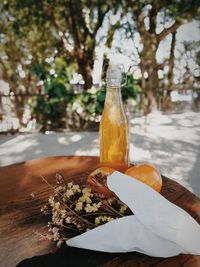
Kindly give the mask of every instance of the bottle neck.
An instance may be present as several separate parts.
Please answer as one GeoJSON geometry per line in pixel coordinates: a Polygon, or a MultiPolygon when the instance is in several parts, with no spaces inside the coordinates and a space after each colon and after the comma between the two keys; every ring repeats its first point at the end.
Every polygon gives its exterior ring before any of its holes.
{"type": "Polygon", "coordinates": [[[121,89],[120,87],[107,87],[106,95],[105,104],[109,103],[112,104],[120,104],[120,105],[122,104],[121,89]]]}

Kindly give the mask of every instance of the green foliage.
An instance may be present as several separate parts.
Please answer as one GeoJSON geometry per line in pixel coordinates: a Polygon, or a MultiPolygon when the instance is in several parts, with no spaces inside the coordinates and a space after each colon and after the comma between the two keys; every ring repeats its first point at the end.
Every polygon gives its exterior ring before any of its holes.
{"type": "Polygon", "coordinates": [[[35,63],[36,64],[31,64],[30,67],[30,72],[34,74],[40,78],[41,80],[45,80],[46,79],[47,71],[48,70],[46,70],[44,65],[35,63]]]}
{"type": "Polygon", "coordinates": [[[66,124],[65,119],[66,121],[66,104],[72,100],[73,96],[68,93],[64,85],[64,84],[58,82],[56,79],[52,78],[45,84],[45,94],[36,96],[30,104],[32,116],[36,118],[37,122],[40,126],[40,130],[43,132],[47,130],[56,130],[60,129],[65,128],[66,124]]]}
{"type": "Polygon", "coordinates": [[[122,88],[122,96],[123,102],[127,102],[127,101],[129,98],[134,99],[136,99],[137,95],[141,92],[141,89],[139,85],[138,85],[136,80],[134,80],[133,75],[129,74],[125,74],[126,78],[126,83],[122,88]]]}
{"type": "Polygon", "coordinates": [[[90,129],[94,128],[97,129],[98,118],[98,114],[96,114],[95,106],[96,100],[96,95],[89,92],[84,92],[82,93],[76,94],[75,93],[71,103],[68,104],[67,109],[67,127],[75,129],[81,129],[81,130],[90,128],[90,129]]]}
{"type": "MultiPolygon", "coordinates": [[[[45,82],[45,94],[42,96],[37,96],[31,104],[32,117],[35,117],[43,132],[47,130],[56,130],[66,128],[66,127],[76,129],[93,129],[97,130],[98,128],[99,117],[103,111],[106,94],[106,88],[104,85],[97,90],[93,88],[87,91],[80,93],[74,93],[73,91],[67,90],[65,83],[66,79],[56,78],[49,76],[45,82]]],[[[125,103],[129,98],[136,99],[137,94],[140,92],[140,87],[136,83],[132,75],[128,74],[127,77],[127,81],[126,85],[122,89],[122,98],[125,103]]]]}
{"type": "Polygon", "coordinates": [[[106,86],[102,86],[101,89],[100,87],[96,94],[96,105],[95,110],[97,114],[102,114],[105,100],[106,94],[106,86]]]}
{"type": "MultiPolygon", "coordinates": [[[[136,99],[137,95],[141,92],[141,89],[136,80],[134,80],[133,75],[124,73],[124,77],[123,80],[125,81],[125,85],[123,85],[121,89],[122,99],[124,103],[127,103],[127,100],[130,99],[136,99]]],[[[95,102],[96,107],[95,110],[96,114],[101,114],[103,110],[105,98],[106,96],[106,86],[103,86],[97,91],[96,96],[96,104],[95,102]]]]}
{"type": "Polygon", "coordinates": [[[31,109],[32,117],[35,117],[40,127],[41,131],[52,130],[56,130],[61,129],[66,127],[66,111],[67,105],[73,101],[74,95],[70,90],[69,82],[72,77],[71,73],[73,72],[76,67],[72,65],[73,66],[68,67],[66,61],[62,58],[56,58],[56,60],[50,65],[33,64],[30,66],[31,72],[40,78],[44,83],[44,90],[43,95],[36,96],[33,100],[29,102],[31,109]]]}
{"type": "MultiPolygon", "coordinates": [[[[79,94],[74,101],[73,105],[81,107],[80,112],[77,113],[77,109],[73,111],[75,112],[77,117],[82,124],[82,126],[86,127],[91,126],[91,122],[93,124],[98,122],[99,120],[99,115],[101,115],[103,111],[106,94],[106,86],[104,85],[97,90],[97,91],[92,93],[90,92],[79,94]]],[[[126,103],[128,99],[136,99],[137,95],[141,90],[137,83],[134,79],[132,75],[128,74],[126,74],[126,85],[121,89],[123,102],[126,103]]]]}
{"type": "Polygon", "coordinates": [[[37,96],[29,103],[31,108],[32,117],[35,117],[39,126],[41,131],[44,132],[47,130],[57,130],[62,129],[68,127],[77,129],[91,127],[91,125],[96,123],[97,119],[96,108],[96,95],[90,92],[77,93],[73,92],[69,83],[72,77],[72,73],[76,72],[76,64],[68,66],[66,61],[62,58],[57,58],[54,62],[49,65],[33,64],[31,66],[31,72],[35,75],[39,77],[44,83],[44,94],[37,96]]]}
{"type": "Polygon", "coordinates": [[[199,0],[169,0],[164,0],[163,2],[162,0],[163,7],[166,8],[171,16],[179,20],[184,19],[189,19],[194,18],[194,17],[199,15],[199,0]]]}

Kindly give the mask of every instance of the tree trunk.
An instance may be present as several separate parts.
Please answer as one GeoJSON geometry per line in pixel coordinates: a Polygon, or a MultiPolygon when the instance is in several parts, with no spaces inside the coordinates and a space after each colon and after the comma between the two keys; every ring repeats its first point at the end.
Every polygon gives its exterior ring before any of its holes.
{"type": "Polygon", "coordinates": [[[78,70],[80,74],[81,74],[85,83],[83,87],[85,91],[86,90],[91,88],[93,84],[93,80],[92,76],[93,70],[94,61],[92,55],[91,57],[86,53],[87,54],[82,54],[82,56],[81,57],[77,59],[78,66],[78,70]]]}
{"type": "MultiPolygon", "coordinates": [[[[159,11],[163,8],[162,1],[151,1],[151,8],[148,15],[144,14],[143,5],[138,1],[134,1],[134,4],[132,8],[132,13],[135,19],[136,28],[140,35],[141,41],[143,48],[140,54],[140,58],[141,78],[142,90],[146,95],[148,103],[146,112],[150,112],[158,107],[157,106],[159,88],[158,71],[160,67],[156,60],[156,53],[160,42],[166,38],[168,34],[176,32],[177,28],[181,25],[181,22],[177,20],[170,27],[166,28],[164,27],[162,31],[159,33],[156,32],[157,24],[157,15],[159,11]],[[145,20],[148,16],[149,21],[149,25],[146,25],[145,20]],[[148,78],[145,78],[145,73],[147,73],[148,78]]],[[[170,82],[173,83],[173,56],[170,69],[169,78],[170,82]]],[[[175,47],[175,39],[173,39],[174,45],[175,47]]],[[[171,83],[170,88],[173,87],[171,83]]],[[[174,49],[172,46],[172,51],[174,49]]],[[[175,38],[175,36],[172,37],[175,38]]]]}
{"type": "Polygon", "coordinates": [[[168,79],[168,84],[166,96],[164,100],[163,106],[163,110],[168,110],[172,108],[171,95],[171,93],[173,89],[173,81],[174,75],[173,71],[174,67],[174,53],[176,42],[176,32],[173,32],[172,34],[172,38],[170,50],[169,64],[168,79]]]}
{"type": "Polygon", "coordinates": [[[145,112],[147,114],[156,109],[157,109],[157,100],[158,80],[158,76],[157,67],[156,56],[157,46],[156,39],[151,33],[151,38],[149,33],[147,36],[144,36],[143,49],[140,56],[141,61],[140,62],[141,76],[141,81],[142,89],[145,94],[147,98],[147,106],[145,112]],[[145,75],[147,76],[145,79],[145,75]]]}
{"type": "Polygon", "coordinates": [[[142,89],[147,99],[147,103],[145,113],[147,114],[151,112],[152,110],[157,109],[157,104],[156,102],[158,86],[158,65],[156,61],[156,53],[159,43],[157,36],[156,29],[156,24],[158,8],[155,2],[149,13],[149,27],[147,28],[145,24],[145,16],[139,3],[136,9],[133,10],[133,13],[136,17],[136,21],[137,29],[140,35],[141,41],[143,45],[143,49],[140,53],[140,59],[141,79],[141,83],[142,89]]]}

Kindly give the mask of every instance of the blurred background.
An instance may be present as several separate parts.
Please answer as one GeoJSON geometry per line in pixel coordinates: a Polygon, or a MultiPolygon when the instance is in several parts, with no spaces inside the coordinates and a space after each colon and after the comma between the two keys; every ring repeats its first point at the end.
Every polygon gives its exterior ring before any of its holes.
{"type": "Polygon", "coordinates": [[[98,136],[98,126],[105,99],[106,89],[102,82],[105,78],[106,69],[110,60],[124,65],[124,74],[127,78],[127,83],[122,89],[123,100],[129,114],[131,145],[131,161],[148,161],[158,166],[164,174],[179,181],[196,194],[200,194],[200,115],[200,0],[129,0],[93,0],[1,0],[0,6],[0,164],[5,165],[39,157],[53,155],[79,154],[98,155],[99,151],[98,136]]]}

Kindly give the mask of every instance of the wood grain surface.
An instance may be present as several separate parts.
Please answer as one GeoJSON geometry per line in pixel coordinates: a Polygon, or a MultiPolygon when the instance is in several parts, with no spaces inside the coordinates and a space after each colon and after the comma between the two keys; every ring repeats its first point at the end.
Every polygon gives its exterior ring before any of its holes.
{"type": "MultiPolygon", "coordinates": [[[[0,267],[10,267],[22,262],[17,266],[66,266],[105,266],[103,267],[112,266],[112,267],[119,266],[142,266],[140,267],[151,266],[164,267],[171,266],[200,267],[200,256],[182,255],[165,259],[159,258],[149,257],[139,253],[110,254],[65,247],[57,249],[54,243],[41,239],[39,234],[43,232],[48,219],[40,212],[41,205],[47,200],[50,190],[40,176],[44,176],[50,183],[55,183],[55,174],[60,173],[67,179],[77,180],[86,178],[90,172],[98,166],[99,162],[98,157],[76,156],[52,157],[29,161],[0,168],[0,267]],[[31,257],[35,257],[30,260],[20,261],[31,257]]],[[[193,194],[179,184],[163,176],[163,182],[162,195],[172,202],[184,209],[200,223],[200,200],[193,194]]]]}

